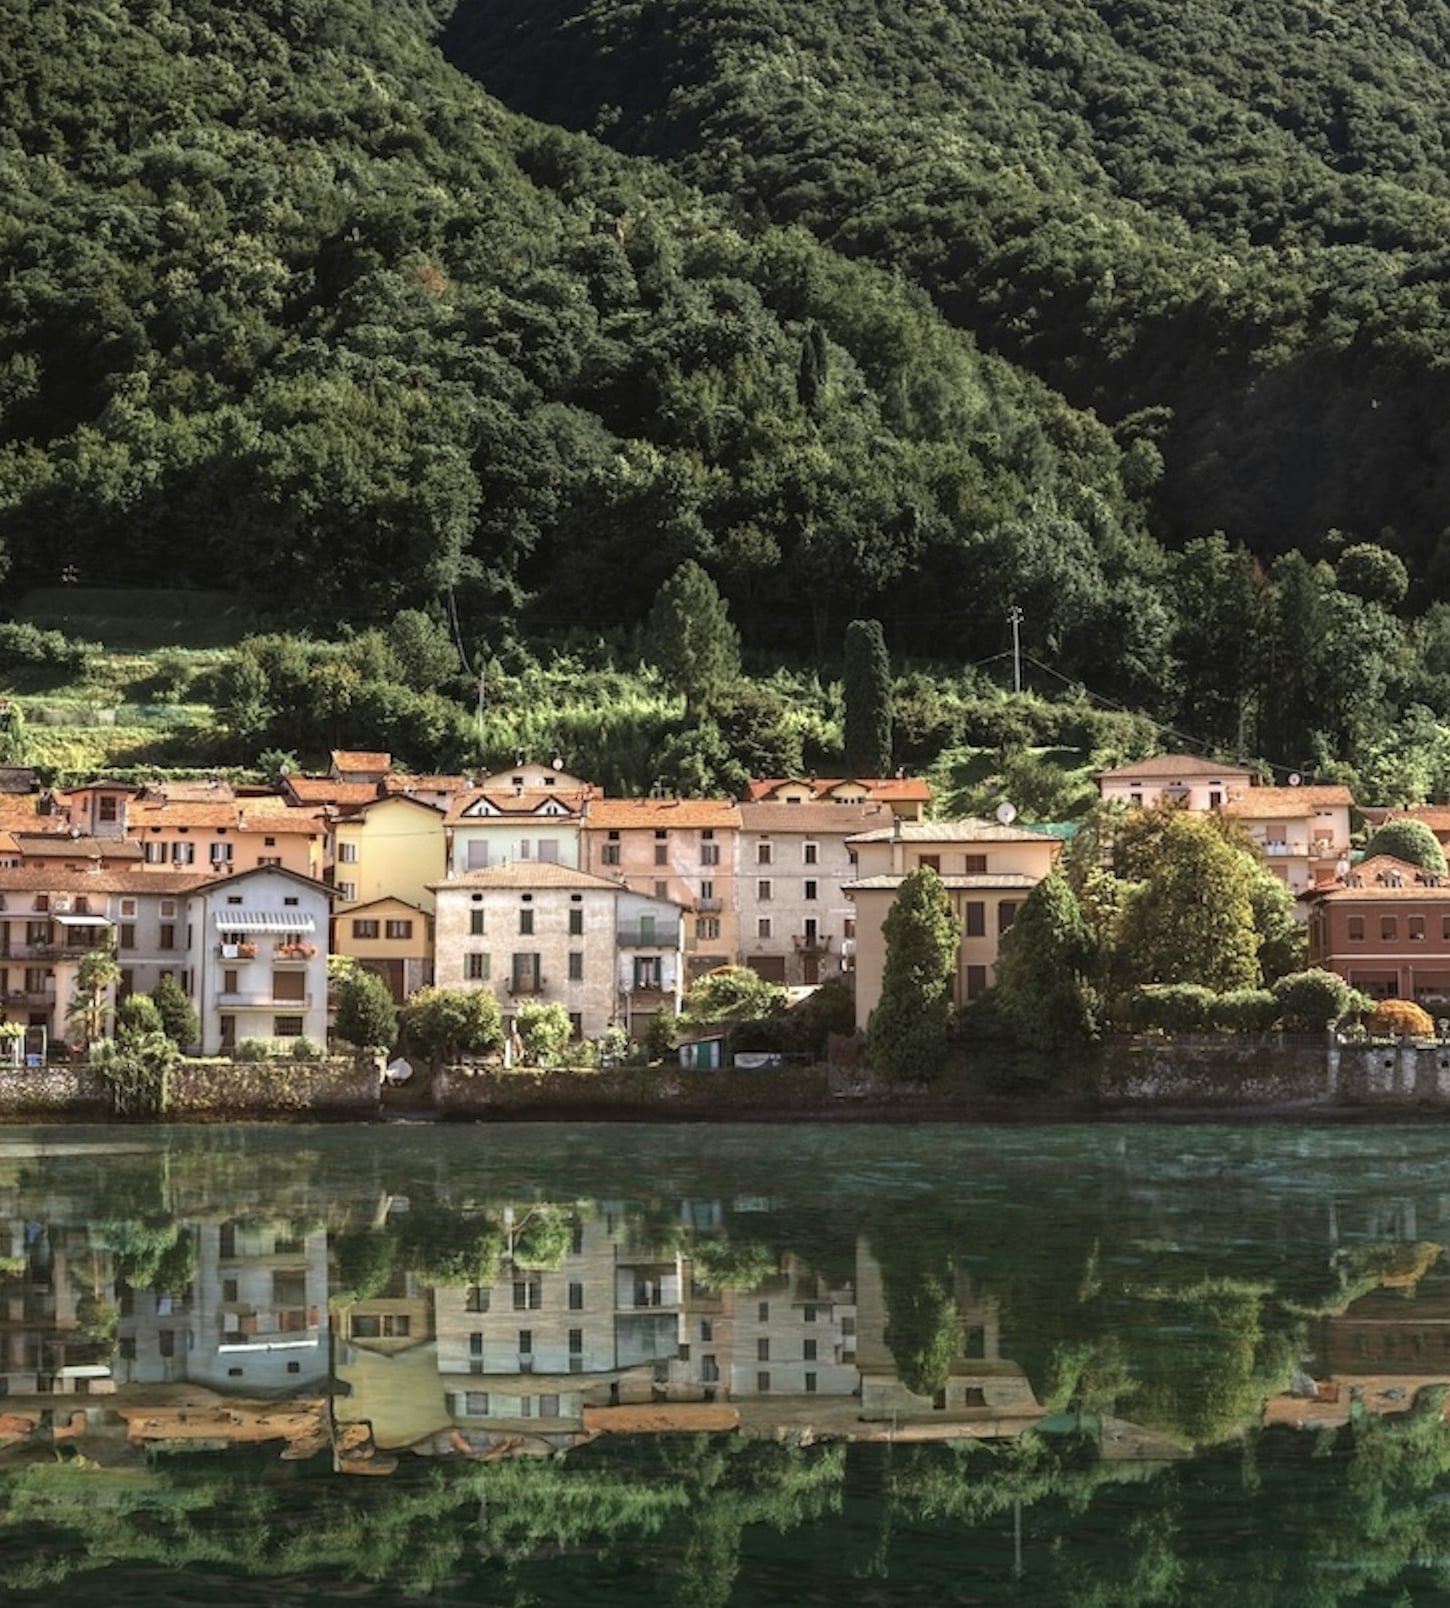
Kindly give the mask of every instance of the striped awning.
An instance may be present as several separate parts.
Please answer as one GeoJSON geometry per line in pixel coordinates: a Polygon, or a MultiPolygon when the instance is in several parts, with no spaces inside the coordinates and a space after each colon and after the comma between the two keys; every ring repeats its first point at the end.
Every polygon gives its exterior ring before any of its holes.
{"type": "Polygon", "coordinates": [[[312,933],[317,925],[313,916],[299,910],[269,911],[228,910],[215,912],[215,925],[219,931],[232,932],[312,933]]]}

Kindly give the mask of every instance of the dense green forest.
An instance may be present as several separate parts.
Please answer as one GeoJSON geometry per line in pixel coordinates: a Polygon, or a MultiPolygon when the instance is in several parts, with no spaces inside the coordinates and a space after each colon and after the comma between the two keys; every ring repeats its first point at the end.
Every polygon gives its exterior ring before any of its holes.
{"type": "Polygon", "coordinates": [[[1364,14],[1054,0],[1034,8],[761,4],[219,4],[214,0],[30,0],[0,22],[0,534],[10,605],[38,585],[223,587],[275,631],[211,676],[219,724],[194,751],[209,764],[368,741],[437,767],[555,745],[622,788],[736,786],[746,772],[840,764],[839,658],[850,620],[878,618],[898,673],[895,760],[921,767],[956,746],[1219,747],[1312,775],[1344,774],[1381,798],[1422,798],[1450,782],[1450,557],[1442,555],[1440,244],[1450,202],[1440,13],[1407,6],[1364,14]],[[741,636],[748,679],[688,716],[651,675],[650,607],[665,578],[693,558],[717,583],[741,636]],[[458,651],[446,672],[402,668],[371,635],[422,612],[458,651]],[[1021,609],[1027,685],[1063,708],[998,703],[1010,607],[1021,609]],[[486,721],[472,720],[480,670],[490,691],[486,721]],[[1115,705],[1148,717],[1103,729],[1115,705]]]}

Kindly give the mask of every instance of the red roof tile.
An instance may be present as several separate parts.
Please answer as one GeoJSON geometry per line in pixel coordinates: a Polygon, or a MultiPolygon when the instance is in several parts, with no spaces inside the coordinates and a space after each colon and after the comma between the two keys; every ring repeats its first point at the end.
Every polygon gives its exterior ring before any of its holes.
{"type": "Polygon", "coordinates": [[[740,809],[732,802],[724,800],[682,799],[671,798],[626,800],[601,798],[590,800],[583,823],[586,830],[647,828],[651,830],[670,829],[738,829],[741,824],[740,809]]]}

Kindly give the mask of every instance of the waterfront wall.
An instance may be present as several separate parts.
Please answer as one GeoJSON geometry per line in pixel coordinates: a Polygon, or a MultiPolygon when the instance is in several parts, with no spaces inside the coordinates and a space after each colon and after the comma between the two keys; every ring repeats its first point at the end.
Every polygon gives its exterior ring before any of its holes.
{"type": "Polygon", "coordinates": [[[619,1068],[591,1073],[441,1070],[432,1079],[433,1110],[450,1118],[544,1120],[555,1115],[617,1117],[748,1117],[754,1112],[809,1115],[830,1104],[829,1074],[822,1068],[787,1068],[767,1070],[692,1070],[668,1066],[649,1068],[619,1068]]]}
{"type": "MultiPolygon", "coordinates": [[[[169,1116],[174,1120],[192,1121],[283,1118],[314,1119],[369,1118],[378,1110],[378,1076],[373,1063],[335,1059],[326,1061],[241,1063],[215,1060],[182,1062],[171,1075],[169,1116]]],[[[112,1103],[105,1081],[84,1064],[58,1063],[39,1068],[0,1067],[0,1120],[25,1121],[46,1118],[109,1117],[112,1103]]]]}

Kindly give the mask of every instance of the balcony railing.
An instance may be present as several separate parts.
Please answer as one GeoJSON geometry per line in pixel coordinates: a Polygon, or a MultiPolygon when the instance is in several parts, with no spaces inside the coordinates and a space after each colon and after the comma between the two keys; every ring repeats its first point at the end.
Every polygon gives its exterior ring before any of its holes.
{"type": "Polygon", "coordinates": [[[517,976],[510,979],[506,985],[508,994],[515,996],[529,996],[541,994],[546,991],[548,984],[547,978],[540,976],[517,976]]]}
{"type": "Polygon", "coordinates": [[[258,990],[221,992],[217,996],[217,1003],[220,1008],[274,1008],[280,1011],[294,1013],[311,1009],[311,995],[277,997],[270,988],[258,990]]]}
{"type": "Polygon", "coordinates": [[[646,947],[673,949],[678,946],[680,929],[678,923],[656,924],[650,928],[637,924],[625,923],[618,926],[616,935],[618,945],[625,948],[646,947]]]}
{"type": "Polygon", "coordinates": [[[834,940],[832,935],[806,933],[793,935],[794,950],[805,953],[825,953],[829,951],[834,940]]]}
{"type": "Polygon", "coordinates": [[[1303,840],[1264,841],[1260,844],[1269,858],[1298,857],[1325,860],[1333,860],[1347,853],[1347,849],[1336,845],[1329,839],[1317,839],[1307,842],[1303,840]]]}
{"type": "Polygon", "coordinates": [[[697,911],[716,912],[723,910],[723,901],[720,897],[714,896],[707,897],[701,896],[694,900],[694,907],[697,911]]]}

